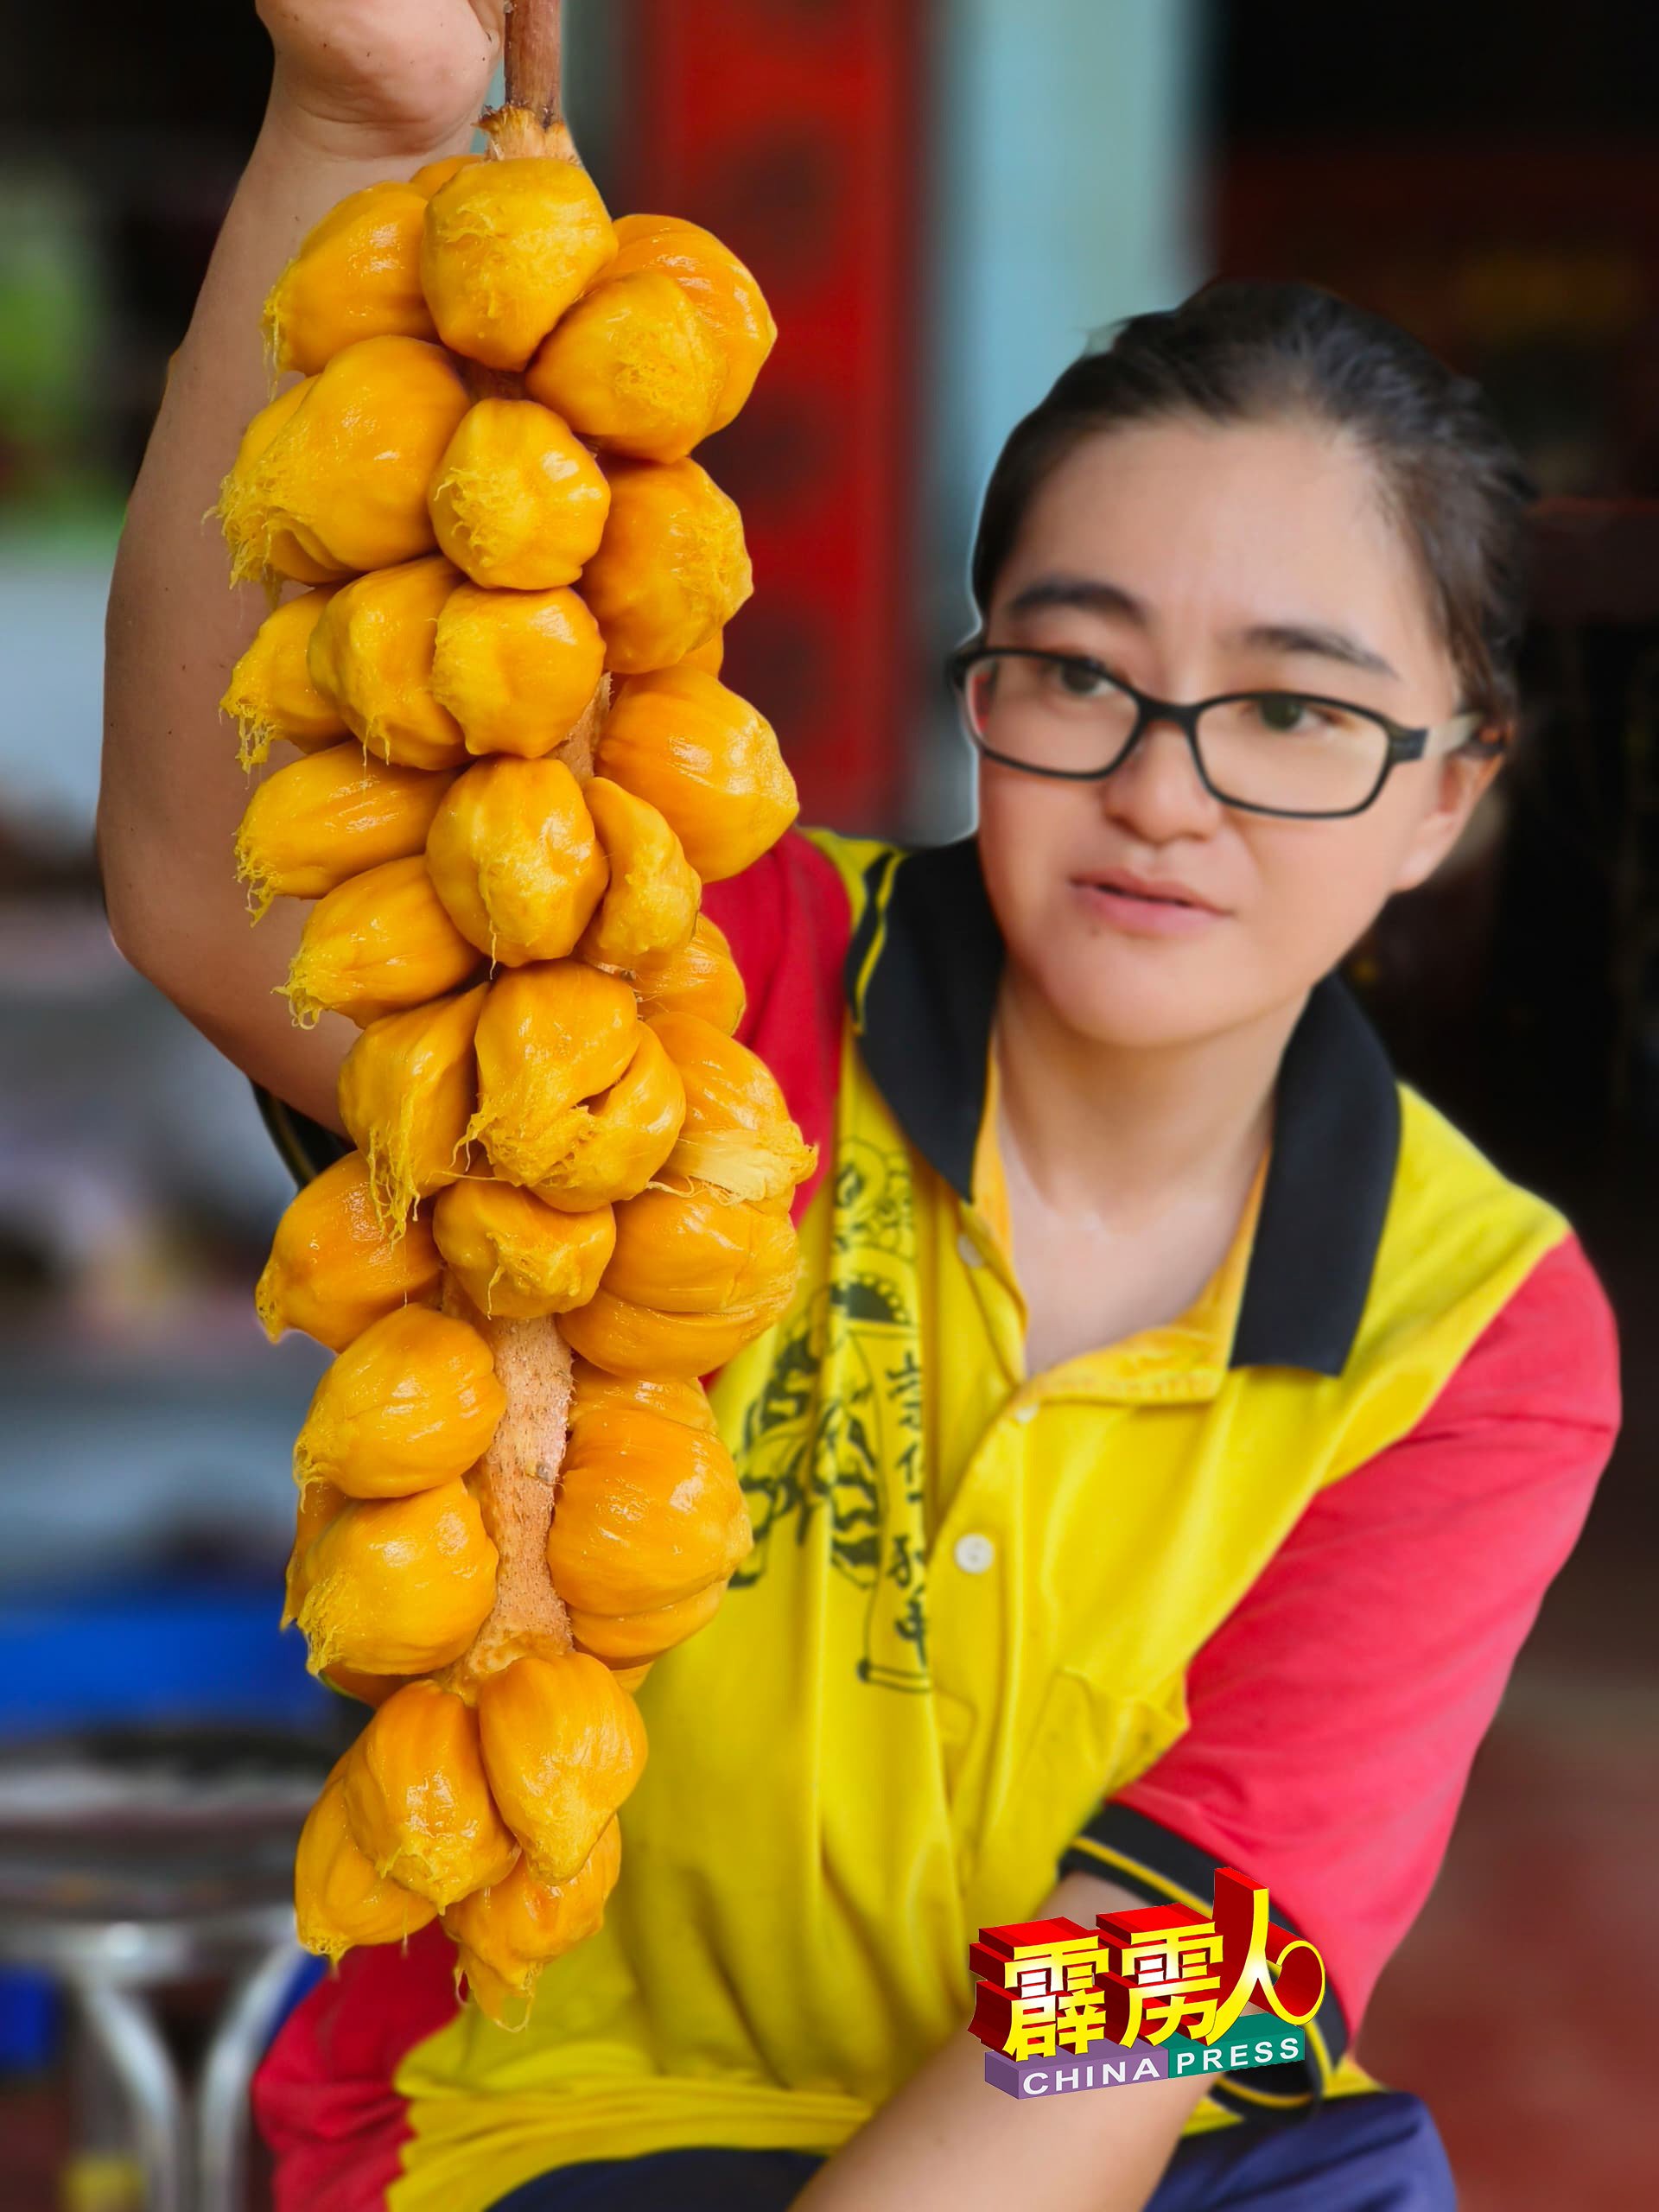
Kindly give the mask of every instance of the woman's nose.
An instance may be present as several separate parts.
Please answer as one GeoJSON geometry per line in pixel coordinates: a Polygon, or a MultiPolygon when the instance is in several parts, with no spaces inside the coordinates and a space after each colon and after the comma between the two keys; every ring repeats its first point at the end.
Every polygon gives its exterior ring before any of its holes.
{"type": "Polygon", "coordinates": [[[1164,843],[1183,835],[1205,834],[1214,829],[1221,806],[1205,787],[1185,732],[1173,722],[1161,721],[1147,725],[1126,760],[1097,786],[1107,814],[1148,843],[1164,843]]]}

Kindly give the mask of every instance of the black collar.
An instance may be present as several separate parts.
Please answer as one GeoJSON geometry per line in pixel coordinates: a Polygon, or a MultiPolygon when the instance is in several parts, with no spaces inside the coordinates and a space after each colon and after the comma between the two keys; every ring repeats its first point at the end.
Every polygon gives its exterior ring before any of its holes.
{"type": "MultiPolygon", "coordinates": [[[[1230,1364],[1294,1366],[1334,1377],[1344,1368],[1363,1314],[1393,1185],[1400,1139],[1399,1089],[1381,1042],[1346,985],[1334,971],[1315,985],[1287,1046],[1279,1075],[1272,1153],[1230,1364]]],[[[867,1066],[909,1141],[965,1200],[971,1197],[972,1166],[984,1104],[988,1047],[1004,950],[983,884],[975,839],[944,847],[880,855],[868,871],[868,900],[846,959],[847,992],[867,1066]]]]}

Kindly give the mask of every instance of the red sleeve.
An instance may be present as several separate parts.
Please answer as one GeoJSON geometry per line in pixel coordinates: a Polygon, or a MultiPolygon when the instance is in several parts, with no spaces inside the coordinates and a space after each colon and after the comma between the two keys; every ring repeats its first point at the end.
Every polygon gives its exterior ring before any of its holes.
{"type": "Polygon", "coordinates": [[[397,2070],[416,2045],[448,2024],[459,2012],[453,1947],[435,1923],[429,1923],[402,1947],[375,1945],[351,1949],[289,2013],[252,2081],[251,2106],[274,2163],[271,2199],[276,2212],[384,2212],[387,2190],[401,2172],[401,2149],[410,2135],[407,2106],[395,2087],[397,2070]]]}
{"type": "Polygon", "coordinates": [[[806,838],[792,830],[764,856],[737,877],[705,887],[702,908],[728,937],[747,995],[747,1007],[736,1035],[771,1068],[806,1140],[819,1147],[815,1173],[798,1191],[793,1210],[798,1220],[830,1166],[839,1073],[843,1004],[842,969],[850,935],[850,912],[845,887],[832,861],[806,838]]]}
{"type": "Polygon", "coordinates": [[[1613,1318],[1600,1285],[1575,1237],[1545,1256],[1471,1350],[1427,1415],[1406,1438],[1318,1495],[1248,1595],[1193,1660],[1187,1681],[1190,1731],[1103,1811],[1115,1842],[1156,1878],[1184,1854],[1188,1887],[1211,1863],[1231,1864],[1255,1878],[1322,1953],[1350,2042],[1382,1968],[1415,1918],[1438,1872],[1472,1761],[1548,1586],[1574,1545],[1619,1424],[1618,1352],[1613,1318]]]}

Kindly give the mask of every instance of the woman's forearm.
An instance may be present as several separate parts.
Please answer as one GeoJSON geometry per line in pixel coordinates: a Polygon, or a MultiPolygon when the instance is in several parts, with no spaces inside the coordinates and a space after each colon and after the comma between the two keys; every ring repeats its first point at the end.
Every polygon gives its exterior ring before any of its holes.
{"type": "Polygon", "coordinates": [[[346,193],[467,144],[466,130],[430,148],[404,150],[300,116],[277,91],[224,224],[187,334],[174,359],[118,551],[107,621],[105,753],[98,841],[111,928],[122,951],[246,1071],[321,1120],[333,1121],[335,1071],[352,1030],[336,1016],[301,1033],[273,991],[283,978],[303,915],[283,901],[253,930],[234,874],[231,844],[251,787],[218,706],[231,666],[267,610],[258,587],[230,588],[226,546],[212,511],[244,425],[270,395],[259,315],[265,292],[307,229],[346,193]]]}
{"type": "MultiPolygon", "coordinates": [[[[963,2027],[819,2171],[795,2202],[797,2212],[906,2212],[916,2205],[949,2205],[953,2212],[1004,2212],[1014,2203],[1023,2212],[1141,2212],[1162,2176],[1188,2113],[1205,2093],[1206,2082],[1189,2077],[1038,2101],[1014,2101],[984,2082],[984,2048],[963,2027]]],[[[1070,1916],[1087,1926],[1101,1910],[1141,1909],[1145,1899],[1088,1875],[1068,1875],[1058,1885],[1036,1916],[1070,1916]]]]}

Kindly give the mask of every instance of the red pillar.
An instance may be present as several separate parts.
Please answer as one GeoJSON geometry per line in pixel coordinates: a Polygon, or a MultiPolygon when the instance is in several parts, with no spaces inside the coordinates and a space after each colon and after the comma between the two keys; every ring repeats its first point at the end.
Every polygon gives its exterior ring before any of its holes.
{"type": "Polygon", "coordinates": [[[623,110],[627,117],[619,208],[680,214],[709,227],[753,269],[779,323],[779,340],[744,413],[696,455],[743,509],[757,591],[729,630],[725,678],[774,720],[801,790],[803,820],[851,829],[892,826],[917,730],[918,596],[912,563],[921,472],[914,421],[923,160],[923,0],[632,0],[623,110]]]}

